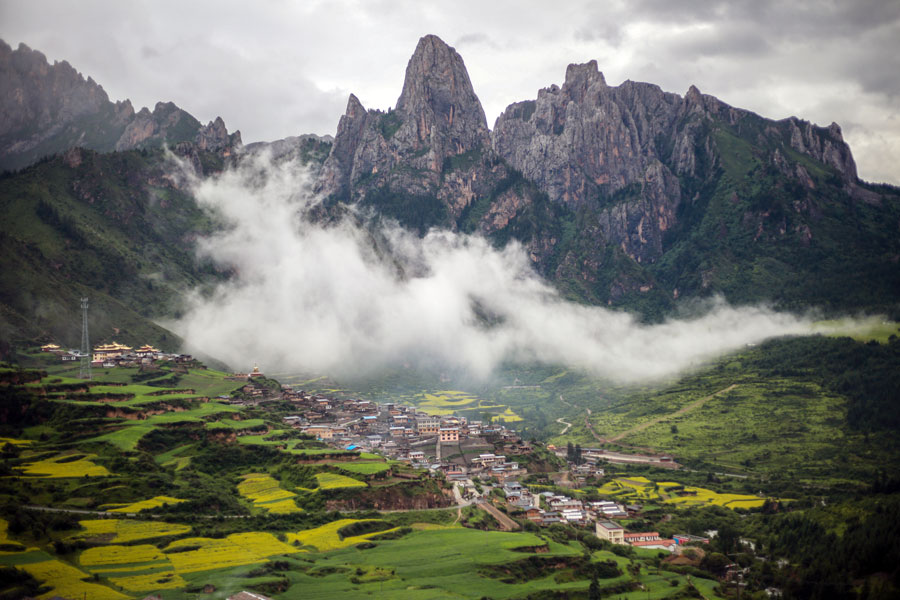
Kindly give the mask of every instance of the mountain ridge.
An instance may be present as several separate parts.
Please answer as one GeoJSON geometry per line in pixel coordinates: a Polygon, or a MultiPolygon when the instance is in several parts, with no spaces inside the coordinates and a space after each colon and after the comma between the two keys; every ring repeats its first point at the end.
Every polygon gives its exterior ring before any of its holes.
{"type": "MultiPolygon", "coordinates": [[[[659,315],[671,309],[680,297],[724,292],[735,301],[767,300],[766,293],[733,294],[734,280],[756,271],[795,271],[794,275],[806,279],[815,256],[794,256],[788,265],[778,255],[823,244],[837,251],[842,235],[863,246],[870,243],[845,223],[844,231],[822,231],[823,203],[844,219],[859,206],[880,208],[889,222],[895,219],[897,191],[889,187],[876,188],[859,180],[852,154],[836,123],[823,128],[794,117],[775,121],[729,105],[691,86],[684,96],[664,91],[655,84],[628,81],[609,87],[595,61],[567,66],[565,83],[540,89],[536,99],[513,103],[498,117],[486,143],[480,119],[466,120],[465,144],[447,147],[453,114],[483,115],[480,102],[460,72],[466,68],[460,55],[434,35],[421,38],[409,63],[400,102],[389,111],[367,110],[352,94],[320,176],[319,190],[334,202],[367,205],[424,233],[431,225],[487,235],[499,244],[516,237],[526,246],[535,268],[577,300],[636,308],[659,315]],[[692,222],[712,218],[711,206],[722,207],[714,239],[726,240],[724,259],[690,232],[692,222]],[[674,255],[701,257],[673,273],[660,266],[683,260],[663,260],[674,255]],[[444,115],[444,119],[416,119],[403,110],[413,104],[421,114],[444,115]],[[744,256],[732,260],[727,249],[743,245],[744,256]],[[422,120],[429,136],[400,135],[420,130],[422,120]],[[429,74],[412,65],[433,64],[429,74]],[[456,94],[430,94],[431,87],[456,94]]],[[[879,273],[898,253],[897,245],[878,233],[880,259],[866,258],[879,273]]],[[[848,303],[819,293],[810,297],[811,302],[831,308],[849,308],[848,303]]],[[[880,287],[889,305],[898,302],[896,277],[880,287]]],[[[801,300],[799,295],[774,302],[794,306],[801,300]]],[[[853,267],[845,263],[840,270],[852,275],[853,267]]]]}
{"type": "MultiPolygon", "coordinates": [[[[794,117],[776,121],[730,106],[691,87],[683,97],[652,84],[631,82],[609,87],[595,61],[567,66],[565,84],[539,89],[536,99],[509,104],[490,131],[461,56],[435,36],[424,36],[415,49],[397,105],[387,111],[367,109],[351,93],[335,137],[302,136],[241,147],[238,133],[229,134],[222,119],[182,131],[186,140],[169,145],[201,175],[214,173],[247,156],[268,150],[276,161],[296,158],[313,167],[325,211],[342,214],[342,204],[359,204],[422,234],[434,226],[487,237],[498,247],[518,239],[535,269],[571,300],[630,310],[651,321],[664,319],[685,299],[719,294],[736,304],[767,302],[781,309],[822,308],[827,314],[866,311],[900,315],[900,240],[900,190],[859,181],[850,149],[836,124],[822,128],[794,117]]],[[[106,251],[90,231],[110,228],[108,217],[153,213],[153,226],[164,235],[185,231],[179,213],[155,212],[155,198],[176,195],[186,211],[191,199],[161,178],[158,142],[179,128],[181,109],[168,102],[138,113],[98,152],[68,152],[18,173],[6,173],[0,185],[4,209],[15,213],[2,229],[6,246],[32,249],[11,263],[6,284],[7,332],[62,331],[59,320],[35,313],[22,289],[47,290],[70,281],[89,288],[97,283],[76,259],[81,245],[102,257],[106,251]],[[129,129],[135,136],[120,151],[110,152],[129,129]],[[22,286],[17,274],[31,273],[42,283],[22,286]],[[53,174],[45,183],[35,178],[35,169],[53,174]],[[107,195],[116,201],[99,205],[90,201],[107,195]],[[59,265],[66,265],[67,278],[58,278],[59,265]],[[31,317],[42,326],[23,327],[31,317]],[[14,223],[28,223],[24,235],[14,223]]],[[[115,249],[125,287],[101,283],[99,290],[139,313],[159,317],[159,311],[135,304],[150,269],[134,258],[143,252],[138,239],[115,249]]],[[[125,104],[112,105],[100,86],[65,63],[50,66],[41,53],[29,49],[24,54],[45,76],[56,68],[65,81],[80,80],[97,135],[107,131],[101,106],[127,112],[125,104]]],[[[192,242],[189,235],[172,276],[174,281],[208,281],[200,266],[186,263],[192,242]]],[[[169,307],[173,288],[153,292],[169,307]]],[[[65,115],[81,114],[71,99],[65,115]]],[[[41,130],[52,130],[50,117],[41,130]]]]}
{"type": "Polygon", "coordinates": [[[53,155],[78,146],[102,152],[119,151],[194,142],[204,149],[228,153],[241,145],[240,131],[229,134],[220,116],[205,125],[171,102],[158,102],[152,111],[145,107],[136,113],[130,100],[111,102],[105,90],[90,77],[86,79],[66,61],[58,61],[51,65],[44,54],[21,42],[15,51],[4,41],[0,39],[0,170],[14,170],[26,167],[44,156],[53,155]]]}

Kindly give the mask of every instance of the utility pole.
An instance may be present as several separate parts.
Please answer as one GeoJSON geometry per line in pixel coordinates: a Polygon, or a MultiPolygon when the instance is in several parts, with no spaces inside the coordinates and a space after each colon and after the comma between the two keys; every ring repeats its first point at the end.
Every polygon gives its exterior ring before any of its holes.
{"type": "Polygon", "coordinates": [[[80,363],[80,372],[79,377],[82,379],[92,380],[91,361],[91,349],[89,340],[88,321],[88,297],[81,297],[82,318],[82,332],[81,345],[79,353],[80,363]]]}

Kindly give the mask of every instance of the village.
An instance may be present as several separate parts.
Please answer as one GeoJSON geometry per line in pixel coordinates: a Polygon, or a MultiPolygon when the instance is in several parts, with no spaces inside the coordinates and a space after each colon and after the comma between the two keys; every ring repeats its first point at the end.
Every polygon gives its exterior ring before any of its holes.
{"type": "MultiPolygon", "coordinates": [[[[709,538],[685,534],[662,539],[657,532],[628,532],[613,519],[639,519],[643,507],[635,504],[624,504],[609,500],[585,501],[552,491],[541,490],[548,485],[522,483],[530,471],[521,463],[536,449],[505,424],[472,420],[456,415],[431,415],[414,407],[396,403],[378,403],[367,400],[333,398],[283,386],[280,398],[297,407],[297,414],[284,417],[284,423],[339,450],[372,452],[443,478],[454,485],[454,493],[461,504],[477,504],[499,519],[500,525],[516,523],[503,516],[507,514],[525,519],[539,527],[564,524],[590,529],[601,539],[619,545],[662,550],[679,556],[686,543],[695,546],[709,543],[709,538]]],[[[606,474],[602,464],[609,458],[598,448],[578,454],[577,461],[568,461],[562,474],[546,481],[560,487],[584,485],[588,478],[602,478],[606,474]]],[[[244,404],[264,401],[266,392],[257,387],[247,386],[252,399],[236,401],[244,404]]],[[[567,454],[551,446],[547,450],[564,459],[567,454]]],[[[257,369],[249,374],[235,374],[248,379],[261,375],[257,369]]],[[[677,465],[668,457],[663,457],[670,468],[677,465]]],[[[649,456],[647,462],[660,460],[649,456]]]]}
{"type": "Polygon", "coordinates": [[[146,344],[136,349],[132,347],[115,342],[95,346],[90,356],[86,356],[75,349],[62,349],[58,344],[50,343],[41,346],[41,352],[50,353],[56,356],[63,362],[77,362],[84,358],[90,358],[90,367],[97,368],[136,367],[144,369],[152,369],[157,362],[170,361],[180,364],[190,365],[194,368],[206,368],[200,362],[195,360],[191,355],[174,353],[165,353],[154,347],[146,344]]]}
{"type": "MultiPolygon", "coordinates": [[[[247,383],[231,395],[217,398],[236,406],[258,406],[277,401],[290,403],[296,413],[283,417],[284,424],[339,451],[364,451],[378,454],[452,483],[458,505],[477,504],[496,517],[502,528],[517,528],[518,524],[504,515],[511,514],[541,527],[564,524],[591,529],[598,538],[620,545],[660,550],[679,555],[686,544],[709,544],[709,538],[684,534],[662,539],[657,532],[629,532],[616,521],[640,518],[642,506],[606,500],[585,501],[552,491],[541,490],[548,485],[523,483],[530,471],[516,458],[532,454],[534,447],[501,422],[486,422],[455,415],[434,415],[400,403],[379,403],[369,400],[332,397],[284,386],[268,386],[260,384],[267,378],[257,365],[247,373],[232,373],[226,380],[247,383]]],[[[544,481],[558,487],[576,487],[591,479],[605,476],[604,463],[649,464],[669,468],[680,466],[669,457],[614,453],[600,448],[581,450],[574,456],[551,445],[547,449],[566,462],[567,470],[553,479],[544,481]]],[[[115,342],[94,346],[90,364],[99,368],[134,367],[152,370],[157,362],[170,361],[176,364],[206,368],[190,355],[165,353],[149,345],[134,348],[115,342]]],[[[40,351],[55,354],[63,363],[84,358],[77,350],[62,350],[57,344],[48,343],[40,351]]],[[[237,435],[256,433],[246,429],[237,435]]]]}

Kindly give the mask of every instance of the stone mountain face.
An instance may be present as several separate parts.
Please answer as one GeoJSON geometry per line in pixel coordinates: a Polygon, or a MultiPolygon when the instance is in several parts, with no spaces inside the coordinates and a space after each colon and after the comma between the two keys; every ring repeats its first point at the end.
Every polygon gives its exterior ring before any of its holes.
{"type": "Polygon", "coordinates": [[[350,96],[345,114],[340,120],[333,148],[323,168],[320,189],[326,193],[347,199],[362,200],[371,192],[382,189],[416,196],[437,195],[446,161],[449,157],[489,147],[490,140],[484,112],[474,92],[462,59],[457,52],[433,35],[421,39],[408,65],[403,90],[395,108],[386,112],[365,109],[354,95],[350,96]]]}
{"type": "MultiPolygon", "coordinates": [[[[333,201],[366,204],[421,231],[436,225],[491,235],[499,244],[514,237],[526,244],[536,268],[571,294],[598,303],[638,302],[664,306],[679,296],[724,291],[748,269],[785,273],[794,268],[783,264],[784,246],[811,249],[820,234],[835,242],[836,229],[823,230],[825,213],[835,216],[854,203],[882,206],[887,196],[858,181],[853,157],[836,124],[824,128],[793,118],[776,122],[728,105],[691,87],[684,96],[662,91],[657,85],[627,81],[618,86],[608,86],[595,61],[567,67],[564,84],[539,90],[537,98],[509,105],[490,132],[460,56],[435,36],[422,37],[407,67],[403,90],[394,110],[366,110],[352,94],[319,180],[319,190],[333,201]],[[764,266],[752,265],[764,255],[772,257],[764,266]]],[[[900,252],[886,237],[884,243],[882,261],[900,252]]]]}
{"type": "MultiPolygon", "coordinates": [[[[49,65],[44,56],[23,46],[14,51],[0,41],[0,168],[16,169],[76,145],[103,152],[169,145],[200,173],[215,171],[246,154],[266,152],[276,160],[293,160],[318,165],[316,187],[326,200],[319,206],[323,218],[350,202],[424,233],[433,225],[486,236],[499,246],[518,239],[539,271],[569,297],[582,301],[627,307],[659,319],[681,298],[721,294],[736,302],[772,301],[776,306],[900,310],[900,191],[859,181],[851,153],[836,124],[823,128],[795,118],[775,121],[730,106],[691,87],[683,97],[653,85],[628,81],[609,87],[595,62],[567,67],[564,84],[539,90],[536,99],[510,104],[490,131],[460,54],[433,35],[421,38],[407,67],[403,88],[395,107],[386,112],[366,109],[352,94],[333,140],[307,136],[260,144],[232,153],[241,144],[239,133],[229,134],[221,118],[204,126],[171,102],[135,113],[128,101],[112,104],[101,87],[64,63],[49,65]]],[[[160,152],[131,153],[122,165],[159,159],[160,152]]],[[[79,152],[65,154],[70,169],[83,169],[79,152]]],[[[63,218],[46,211],[44,218],[58,225],[63,218]]],[[[102,169],[91,178],[102,184],[102,169]]]]}
{"type": "Polygon", "coordinates": [[[152,112],[144,108],[136,114],[129,100],[112,104],[102,87],[89,78],[87,80],[65,61],[50,65],[44,55],[22,44],[15,50],[0,39],[0,170],[19,169],[45,156],[56,154],[76,145],[99,151],[124,150],[184,142],[197,142],[205,150],[223,151],[240,145],[240,132],[229,135],[220,118],[204,127],[195,118],[172,103],[158,103],[152,112]]]}

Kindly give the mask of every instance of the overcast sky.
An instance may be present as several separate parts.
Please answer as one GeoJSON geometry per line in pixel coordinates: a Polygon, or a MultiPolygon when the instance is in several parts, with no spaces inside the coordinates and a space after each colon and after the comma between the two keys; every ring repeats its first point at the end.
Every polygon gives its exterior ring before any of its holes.
{"type": "Polygon", "coordinates": [[[461,52],[490,124],[510,102],[534,98],[539,88],[562,82],[567,64],[596,59],[611,86],[628,79],[657,83],[665,90],[682,94],[692,85],[731,104],[777,119],[795,115],[822,125],[839,122],[854,153],[862,179],[900,183],[900,0],[713,1],[661,0],[495,1],[358,0],[238,2],[197,0],[103,1],[0,0],[0,37],[14,47],[22,42],[45,53],[50,61],[65,60],[103,86],[112,100],[131,99],[136,109],[171,100],[204,122],[221,115],[230,130],[240,129],[245,143],[306,133],[333,134],[351,91],[369,108],[393,107],[401,90],[405,66],[420,36],[433,32],[461,52]]]}

